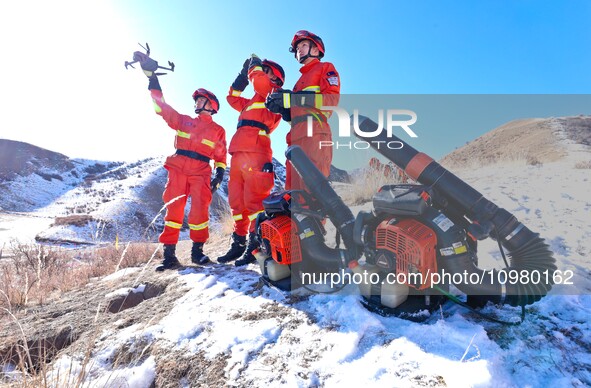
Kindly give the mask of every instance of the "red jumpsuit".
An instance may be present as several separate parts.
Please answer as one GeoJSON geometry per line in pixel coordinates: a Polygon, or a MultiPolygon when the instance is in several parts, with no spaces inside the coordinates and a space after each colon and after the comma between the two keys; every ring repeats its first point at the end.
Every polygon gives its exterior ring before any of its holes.
{"type": "Polygon", "coordinates": [[[226,149],[225,130],[219,125],[213,121],[211,115],[201,114],[194,118],[180,114],[165,102],[161,90],[151,90],[155,111],[166,121],[170,128],[176,130],[175,145],[177,152],[167,158],[164,166],[168,172],[168,179],[163,195],[163,200],[167,208],[164,230],[159,237],[159,241],[164,244],[177,244],[184,217],[184,209],[188,196],[191,196],[191,207],[188,217],[190,232],[190,237],[193,242],[202,243],[206,242],[209,236],[208,224],[209,220],[209,206],[212,198],[211,187],[211,168],[208,159],[213,159],[216,167],[226,167],[226,149]],[[178,154],[180,152],[190,156],[178,154]]]}
{"type": "MultiPolygon", "coordinates": [[[[314,108],[304,107],[291,107],[291,128],[286,138],[288,145],[299,145],[311,160],[325,176],[329,176],[333,153],[331,147],[319,147],[319,141],[332,141],[331,130],[327,122],[331,112],[321,111],[320,106],[337,106],[340,92],[340,77],[333,64],[315,59],[300,68],[301,76],[294,87],[292,92],[312,91],[323,96],[317,96],[314,108]],[[307,115],[313,116],[313,137],[307,137],[307,115]]],[[[304,189],[305,185],[288,160],[286,166],[286,189],[304,189]]]]}
{"type": "Polygon", "coordinates": [[[258,214],[263,211],[262,200],[269,195],[274,185],[274,172],[262,172],[265,163],[272,163],[272,153],[270,135],[277,127],[281,119],[281,115],[270,112],[264,104],[267,95],[272,92],[275,86],[259,65],[249,70],[249,78],[253,85],[255,94],[251,99],[240,97],[241,92],[230,88],[227,98],[228,103],[235,109],[240,112],[237,131],[230,143],[229,152],[232,156],[229,182],[228,184],[229,202],[235,224],[235,233],[243,237],[249,232],[254,232],[255,220],[258,214]]]}

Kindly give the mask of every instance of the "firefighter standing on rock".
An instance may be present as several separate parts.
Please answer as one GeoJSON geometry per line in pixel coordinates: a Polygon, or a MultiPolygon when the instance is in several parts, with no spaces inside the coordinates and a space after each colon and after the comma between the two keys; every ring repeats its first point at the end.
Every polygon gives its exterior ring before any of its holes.
{"type": "Polygon", "coordinates": [[[270,134],[277,128],[282,116],[271,112],[265,107],[265,97],[282,86],[285,78],[284,72],[281,66],[270,60],[261,60],[254,55],[243,63],[243,67],[230,88],[227,98],[228,103],[240,113],[236,132],[230,143],[229,152],[232,156],[232,165],[228,187],[228,196],[233,218],[235,223],[231,247],[225,255],[216,260],[222,264],[236,260],[236,266],[246,265],[255,261],[252,251],[258,247],[254,233],[255,219],[263,210],[262,200],[269,195],[274,185],[274,177],[270,134]],[[251,80],[255,94],[249,99],[240,96],[251,80]],[[245,238],[248,232],[248,244],[245,238]]]}
{"type": "Polygon", "coordinates": [[[161,116],[172,129],[176,131],[175,143],[176,153],[166,158],[165,167],[168,172],[168,178],[163,195],[163,199],[166,205],[165,225],[158,241],[164,244],[163,263],[155,270],[162,271],[180,266],[175,252],[184,216],[184,210],[188,197],[191,196],[191,207],[188,217],[190,237],[193,242],[191,253],[191,262],[198,264],[205,264],[211,260],[203,253],[203,247],[209,236],[209,207],[213,194],[222,181],[226,166],[226,149],[225,130],[211,118],[219,109],[219,102],[214,94],[202,88],[196,90],[192,96],[195,103],[195,113],[199,115],[194,118],[180,114],[165,102],[156,73],[157,63],[141,52],[135,52],[134,57],[138,56],[141,67],[149,80],[149,86],[156,113],[161,116]],[[210,166],[210,159],[215,161],[216,176],[211,180],[212,170],[210,166]]]}

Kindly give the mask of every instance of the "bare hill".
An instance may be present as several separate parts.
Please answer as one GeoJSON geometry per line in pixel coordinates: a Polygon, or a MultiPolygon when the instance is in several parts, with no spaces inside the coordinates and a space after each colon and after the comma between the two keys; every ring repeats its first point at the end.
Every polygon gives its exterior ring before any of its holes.
{"type": "Polygon", "coordinates": [[[450,153],[441,159],[441,163],[447,166],[457,166],[478,164],[483,165],[504,161],[517,159],[524,160],[529,164],[536,164],[556,161],[564,158],[568,153],[565,145],[569,142],[587,145],[591,145],[591,116],[577,116],[575,117],[549,118],[535,118],[515,120],[496,128],[450,153]]]}
{"type": "Polygon", "coordinates": [[[66,155],[44,149],[27,143],[4,139],[0,139],[0,181],[4,181],[13,179],[17,176],[24,176],[35,173],[43,177],[43,169],[51,169],[61,171],[66,171],[75,167],[72,162],[66,155]]]}

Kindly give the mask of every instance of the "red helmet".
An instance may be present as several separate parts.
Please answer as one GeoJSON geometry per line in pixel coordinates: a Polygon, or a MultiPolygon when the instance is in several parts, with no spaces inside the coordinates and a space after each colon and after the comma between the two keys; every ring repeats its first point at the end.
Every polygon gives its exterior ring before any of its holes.
{"type": "Polygon", "coordinates": [[[318,36],[308,31],[304,30],[299,30],[293,37],[289,51],[295,54],[296,52],[296,47],[299,42],[303,40],[309,40],[313,42],[317,46],[319,50],[319,58],[323,57],[325,53],[325,47],[322,39],[318,36]]]}
{"type": "MultiPolygon", "coordinates": [[[[205,97],[210,103],[212,107],[212,110],[209,110],[211,114],[214,114],[218,112],[219,108],[219,102],[217,98],[214,94],[207,90],[203,88],[196,89],[192,96],[193,100],[196,101],[198,97],[205,97]]],[[[200,112],[205,109],[200,109],[196,108],[195,113],[200,113],[200,112]]]]}
{"type": "Polygon", "coordinates": [[[266,66],[270,68],[274,75],[278,78],[278,82],[275,82],[280,86],[282,86],[285,80],[285,74],[283,69],[280,65],[275,62],[265,59],[262,62],[262,67],[266,66]]]}

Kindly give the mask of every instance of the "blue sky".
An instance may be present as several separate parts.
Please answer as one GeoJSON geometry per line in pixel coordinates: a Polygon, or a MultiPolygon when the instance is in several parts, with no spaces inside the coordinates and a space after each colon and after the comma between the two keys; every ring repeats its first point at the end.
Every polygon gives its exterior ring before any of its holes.
{"type": "MultiPolygon", "coordinates": [[[[4,6],[0,21],[4,47],[0,72],[3,76],[2,106],[7,109],[0,119],[0,137],[29,142],[70,156],[109,160],[129,160],[172,153],[174,134],[153,112],[145,78],[139,70],[125,70],[123,64],[142,43],[149,42],[153,57],[164,65],[170,59],[178,66],[174,73],[160,78],[167,101],[181,113],[192,114],[193,108],[190,96],[196,87],[205,87],[217,94],[223,106],[215,119],[228,130],[228,141],[234,132],[237,115],[224,101],[228,89],[245,58],[252,53],[280,62],[286,70],[286,87],[292,87],[299,75],[299,65],[287,50],[295,30],[307,29],[321,35],[326,45],[326,60],[334,63],[341,76],[342,94],[588,94],[591,88],[591,3],[586,1],[480,1],[376,1],[347,3],[336,1],[300,3],[250,3],[235,1],[193,1],[117,0],[80,2],[65,0],[48,2],[23,0],[4,6]]],[[[485,126],[462,131],[438,140],[436,158],[491,129],[485,126]]],[[[288,127],[283,123],[272,137],[278,159],[283,161],[284,139],[288,127]]],[[[422,128],[419,137],[428,142],[438,129],[422,128]]]]}

